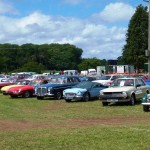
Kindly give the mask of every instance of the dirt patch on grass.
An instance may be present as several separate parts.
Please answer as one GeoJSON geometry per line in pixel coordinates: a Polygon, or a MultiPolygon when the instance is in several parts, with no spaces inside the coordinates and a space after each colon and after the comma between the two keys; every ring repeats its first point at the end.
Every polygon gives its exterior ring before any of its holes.
{"type": "Polygon", "coordinates": [[[5,120],[0,120],[0,131],[19,131],[32,129],[43,128],[57,128],[66,127],[71,128],[96,126],[127,126],[142,125],[146,125],[146,126],[150,125],[149,117],[109,117],[107,118],[69,118],[71,119],[65,118],[51,118],[50,117],[49,122],[43,123],[37,123],[29,121],[23,121],[5,120]]]}

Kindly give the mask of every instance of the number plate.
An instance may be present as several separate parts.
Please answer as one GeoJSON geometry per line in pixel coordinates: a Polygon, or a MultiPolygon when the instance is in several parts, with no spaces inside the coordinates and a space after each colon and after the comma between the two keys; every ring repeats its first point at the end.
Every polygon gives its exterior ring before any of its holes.
{"type": "Polygon", "coordinates": [[[66,99],[73,99],[73,97],[66,97],[66,99]]]}
{"type": "Polygon", "coordinates": [[[107,99],[107,102],[118,102],[118,99],[107,99]]]}

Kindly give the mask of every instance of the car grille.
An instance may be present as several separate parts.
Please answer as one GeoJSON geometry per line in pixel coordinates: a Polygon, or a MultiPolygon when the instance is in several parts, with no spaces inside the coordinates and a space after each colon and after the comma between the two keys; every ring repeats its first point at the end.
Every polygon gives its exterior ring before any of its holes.
{"type": "Polygon", "coordinates": [[[47,92],[47,88],[43,87],[41,87],[37,89],[37,95],[40,96],[44,96],[47,92]]]}
{"type": "Polygon", "coordinates": [[[114,92],[116,93],[112,92],[104,92],[104,95],[109,96],[121,96],[122,94],[122,92],[114,92]]]}
{"type": "Polygon", "coordinates": [[[69,97],[73,97],[77,94],[73,93],[66,93],[66,96],[69,97]]]}

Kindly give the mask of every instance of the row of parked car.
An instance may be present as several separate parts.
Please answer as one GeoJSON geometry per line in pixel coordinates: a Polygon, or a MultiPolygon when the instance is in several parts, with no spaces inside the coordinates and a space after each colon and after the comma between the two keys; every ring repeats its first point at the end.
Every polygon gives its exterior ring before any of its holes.
{"type": "Polygon", "coordinates": [[[19,97],[21,96],[25,98],[36,96],[37,99],[40,100],[51,97],[57,100],[59,100],[63,98],[66,102],[77,101],[88,101],[92,99],[100,99],[100,102],[101,100],[103,106],[106,106],[112,103],[121,102],[126,102],[131,105],[135,105],[136,102],[143,100],[143,110],[145,111],[149,111],[150,101],[149,103],[149,98],[150,96],[145,98],[145,95],[148,95],[150,91],[150,86],[146,84],[146,83],[142,77],[134,77],[129,75],[125,75],[127,76],[112,74],[114,75],[103,75],[101,78],[97,79],[94,77],[72,76],[67,75],[49,76],[43,76],[40,78],[36,78],[32,77],[24,79],[20,79],[13,82],[5,81],[7,82],[0,82],[0,86],[1,92],[5,95],[9,95],[13,98],[19,97]]]}

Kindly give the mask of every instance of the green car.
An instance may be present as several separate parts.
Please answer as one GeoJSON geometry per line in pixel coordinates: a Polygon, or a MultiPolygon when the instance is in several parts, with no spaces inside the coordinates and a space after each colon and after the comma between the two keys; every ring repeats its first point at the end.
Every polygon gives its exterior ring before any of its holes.
{"type": "Polygon", "coordinates": [[[148,112],[149,111],[150,103],[150,94],[145,94],[142,99],[143,110],[144,112],[148,112]]]}

